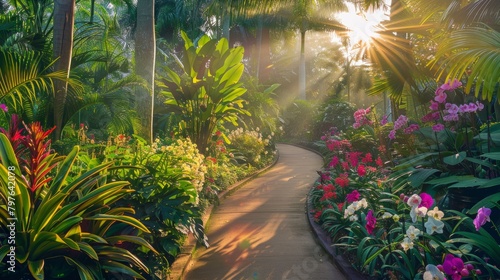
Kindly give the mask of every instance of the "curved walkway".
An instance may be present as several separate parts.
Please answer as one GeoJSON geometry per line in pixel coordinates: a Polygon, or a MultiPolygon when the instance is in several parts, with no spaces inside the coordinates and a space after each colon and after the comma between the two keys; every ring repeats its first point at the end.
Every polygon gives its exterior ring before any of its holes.
{"type": "Polygon", "coordinates": [[[263,279],[275,280],[282,279],[311,279],[315,280],[330,279],[342,280],[346,279],[332,263],[329,257],[317,243],[308,223],[305,213],[306,196],[311,185],[318,176],[316,171],[321,169],[322,161],[320,156],[307,150],[290,145],[278,144],[280,157],[276,165],[265,173],[252,180],[223,200],[222,204],[212,213],[206,229],[210,244],[210,248],[198,248],[182,279],[190,280],[263,279]]]}

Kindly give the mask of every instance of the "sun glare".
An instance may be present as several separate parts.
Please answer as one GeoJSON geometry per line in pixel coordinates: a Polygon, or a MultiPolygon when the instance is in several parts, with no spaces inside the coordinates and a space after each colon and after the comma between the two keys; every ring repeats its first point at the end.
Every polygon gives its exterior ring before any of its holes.
{"type": "Polygon", "coordinates": [[[380,34],[376,32],[380,30],[380,23],[385,17],[383,11],[374,11],[361,13],[361,12],[355,10],[353,6],[349,6],[349,11],[337,14],[337,19],[349,29],[348,36],[352,44],[355,44],[359,42],[367,44],[371,42],[372,38],[376,38],[380,36],[380,34]]]}

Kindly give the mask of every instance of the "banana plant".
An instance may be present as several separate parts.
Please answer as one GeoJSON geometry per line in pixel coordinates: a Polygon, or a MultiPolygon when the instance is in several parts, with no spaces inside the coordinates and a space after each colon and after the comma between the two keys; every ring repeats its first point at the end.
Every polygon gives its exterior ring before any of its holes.
{"type": "MultiPolygon", "coordinates": [[[[41,180],[38,193],[32,190],[26,178],[28,174],[21,167],[10,142],[5,133],[0,135],[0,228],[0,235],[7,238],[0,238],[0,259],[3,263],[0,267],[0,278],[22,278],[27,274],[36,279],[59,277],[80,277],[80,279],[108,279],[113,275],[121,279],[125,275],[137,278],[145,278],[137,271],[148,269],[139,258],[132,253],[129,249],[139,247],[155,252],[155,249],[138,234],[150,232],[141,222],[131,216],[134,211],[131,207],[109,207],[133,190],[127,188],[130,182],[122,181],[107,182],[107,170],[113,163],[105,163],[95,167],[74,179],[69,176],[80,149],[77,145],[50,173],[44,174],[46,180],[41,180]],[[6,261],[11,260],[15,254],[15,263],[11,263],[15,270],[7,268],[6,261]],[[15,238],[8,239],[9,235],[15,238]]],[[[51,166],[53,158],[49,155],[47,165],[51,166]]]]}
{"type": "Polygon", "coordinates": [[[230,48],[227,39],[223,38],[219,40],[211,39],[206,35],[202,36],[195,45],[188,37],[186,33],[182,32],[182,37],[185,43],[183,57],[177,61],[183,73],[178,74],[168,66],[164,68],[165,76],[158,79],[157,84],[166,98],[165,104],[170,111],[175,113],[180,119],[179,124],[179,131],[196,143],[200,152],[205,153],[213,134],[218,126],[228,122],[237,127],[240,115],[251,115],[243,106],[246,101],[242,97],[246,90],[239,81],[245,68],[242,62],[244,51],[243,47],[230,48]]]}

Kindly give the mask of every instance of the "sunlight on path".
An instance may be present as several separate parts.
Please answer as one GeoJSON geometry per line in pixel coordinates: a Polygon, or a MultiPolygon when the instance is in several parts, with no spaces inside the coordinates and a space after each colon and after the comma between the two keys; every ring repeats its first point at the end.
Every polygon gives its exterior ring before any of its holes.
{"type": "Polygon", "coordinates": [[[307,150],[289,145],[279,144],[278,148],[280,153],[280,159],[273,168],[250,182],[224,200],[211,216],[207,226],[207,233],[211,247],[207,249],[198,249],[184,279],[188,280],[255,279],[313,279],[317,280],[328,279],[345,279],[315,242],[305,215],[306,194],[317,176],[316,171],[321,169],[322,161],[320,156],[307,150]]]}

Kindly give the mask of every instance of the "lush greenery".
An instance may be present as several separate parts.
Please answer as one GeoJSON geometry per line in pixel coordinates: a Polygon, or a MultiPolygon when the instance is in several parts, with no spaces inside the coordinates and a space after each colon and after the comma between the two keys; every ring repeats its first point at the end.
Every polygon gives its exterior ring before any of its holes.
{"type": "Polygon", "coordinates": [[[100,1],[0,0],[0,158],[1,162],[0,239],[1,277],[111,279],[164,277],[189,233],[207,246],[200,216],[225,188],[270,163],[275,155],[276,140],[308,144],[322,138],[316,147],[325,153],[326,167],[312,194],[317,219],[359,270],[379,278],[444,277],[443,272],[454,279],[465,277],[498,277],[499,255],[495,216],[500,198],[495,189],[500,180],[498,175],[500,50],[499,1],[483,0],[432,0],[296,1],[272,0],[224,1],[220,0],[100,1]],[[349,27],[348,18],[366,25],[349,27]],[[464,193],[473,193],[471,200],[464,201],[464,193]],[[16,266],[15,275],[8,269],[16,266]],[[385,14],[372,13],[374,8],[385,14]]]}

